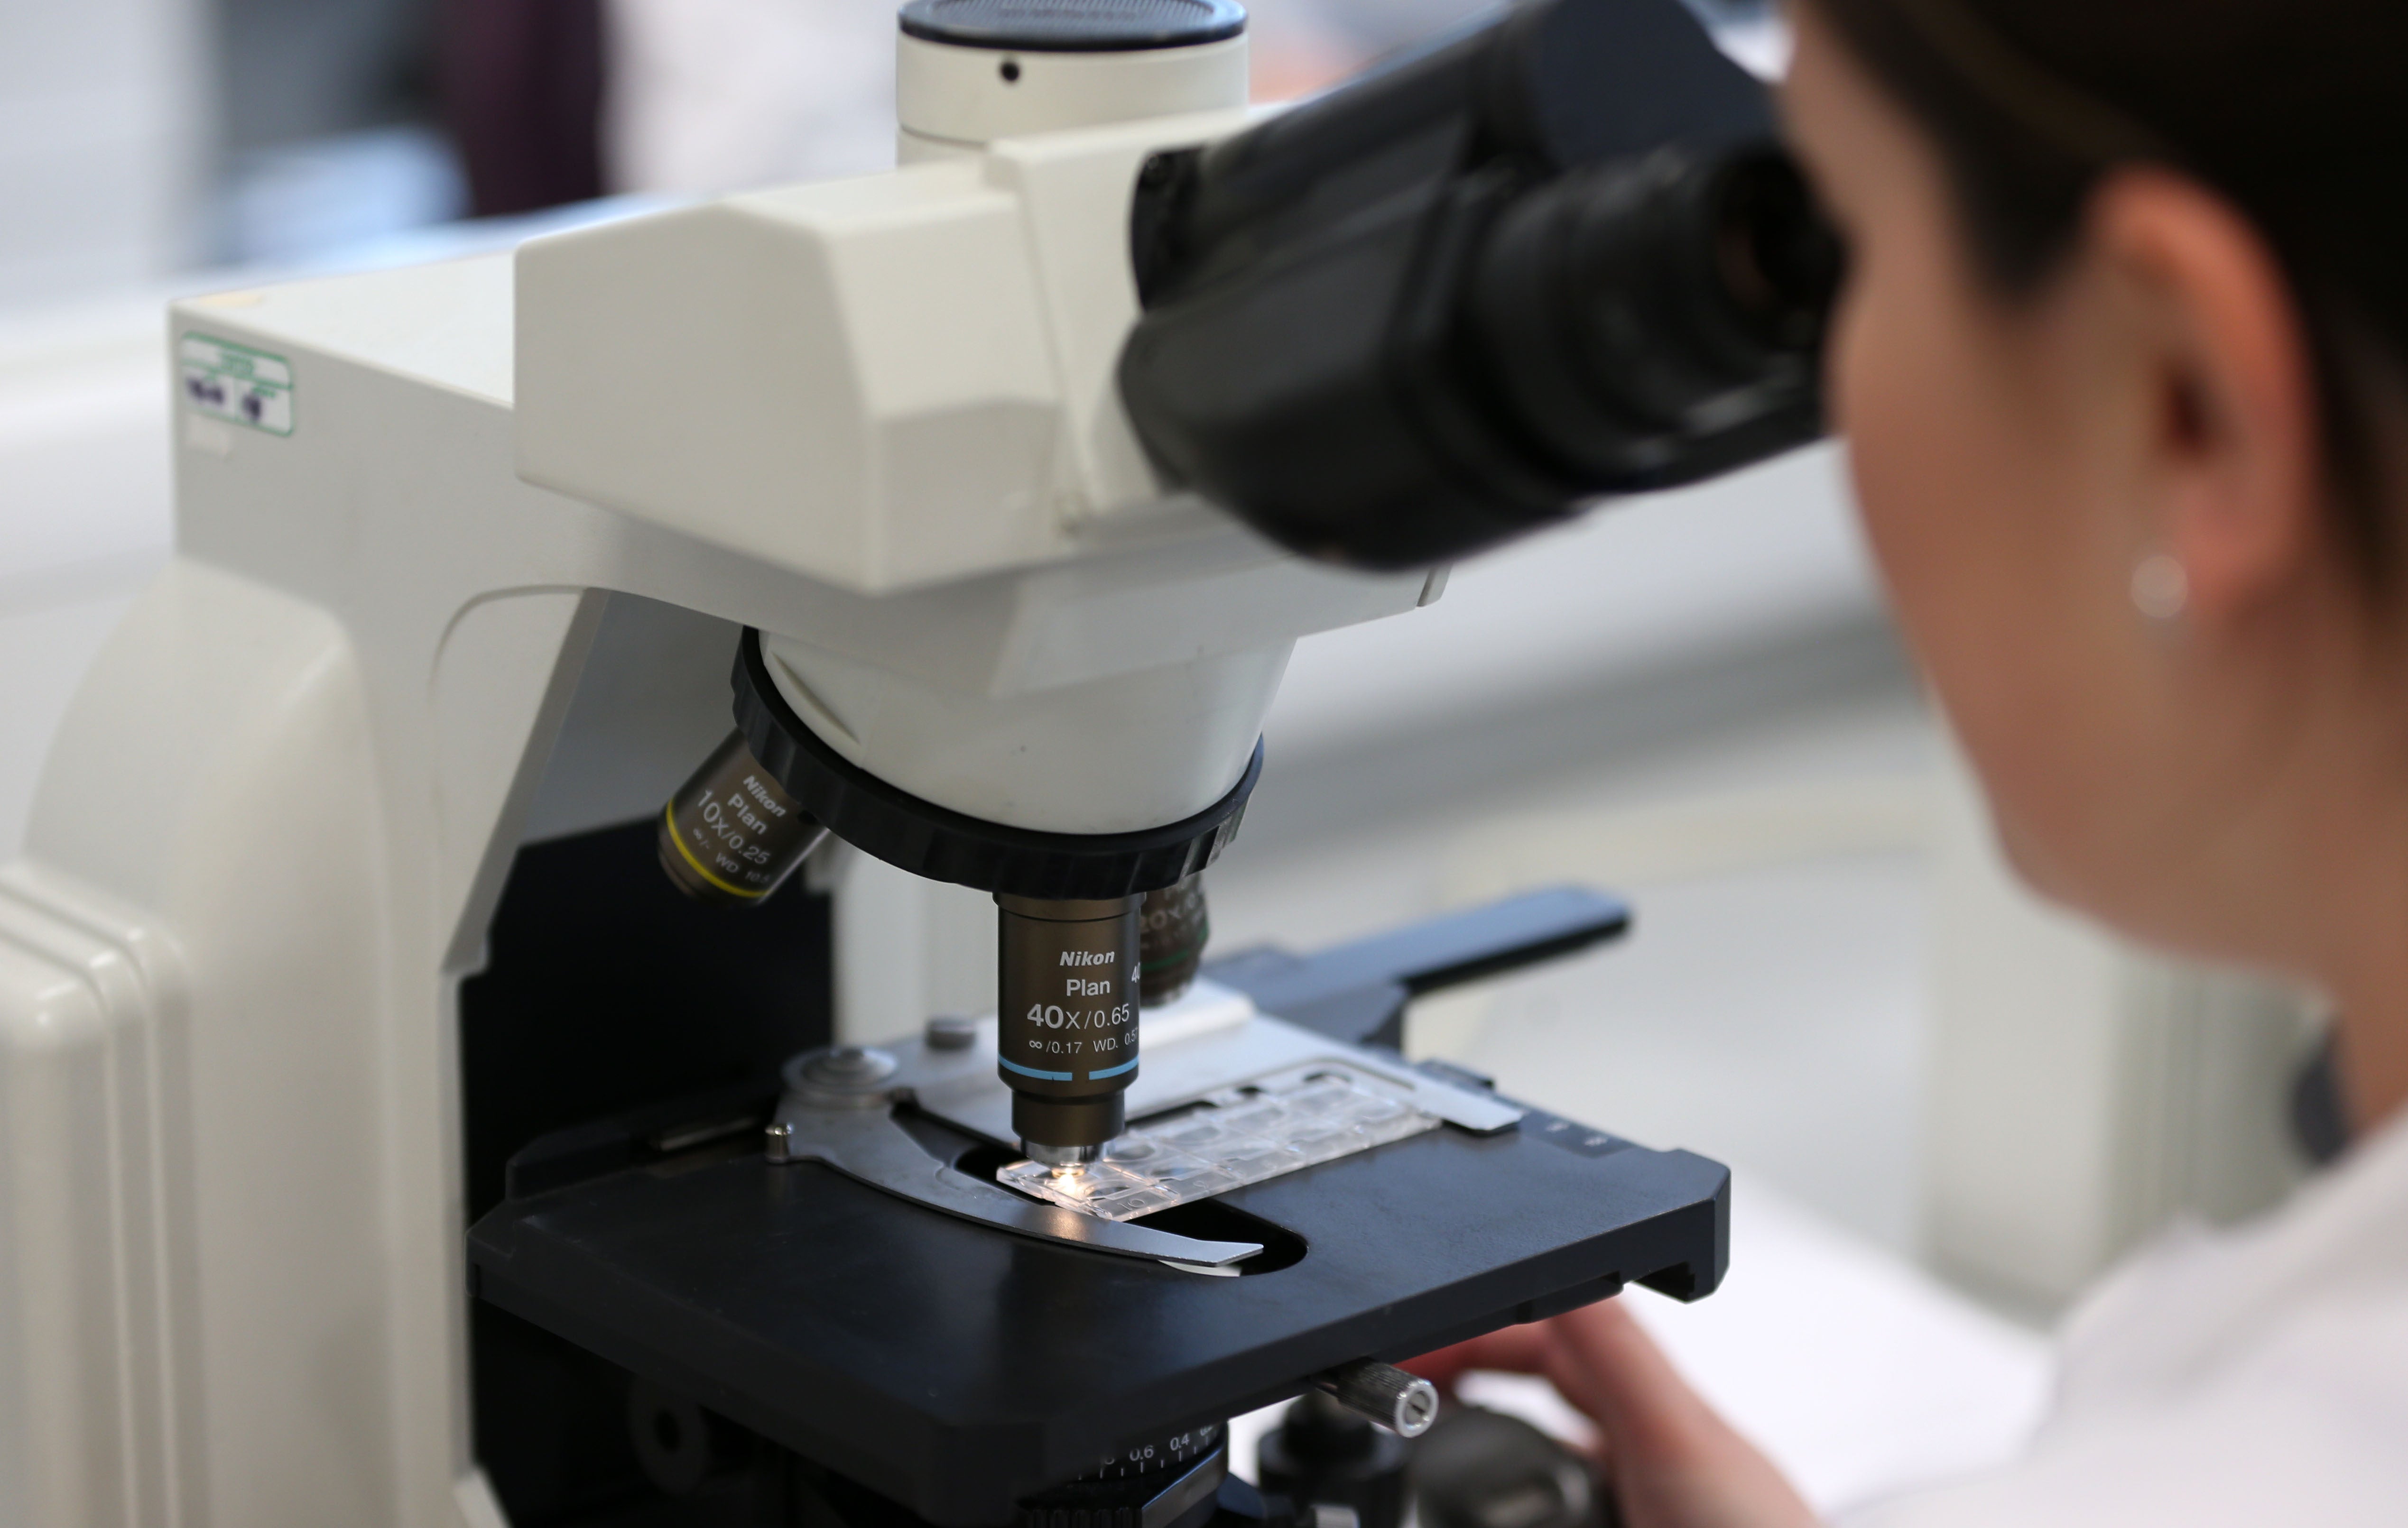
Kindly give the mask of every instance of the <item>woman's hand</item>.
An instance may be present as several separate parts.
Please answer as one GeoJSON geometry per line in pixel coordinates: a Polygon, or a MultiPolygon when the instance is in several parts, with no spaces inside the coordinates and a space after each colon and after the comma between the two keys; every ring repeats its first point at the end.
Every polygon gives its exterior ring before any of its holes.
{"type": "Polygon", "coordinates": [[[1541,1375],[1598,1429],[1598,1464],[1613,1488],[1627,1528],[1814,1528],[1818,1519],[1770,1461],[1696,1394],[1617,1300],[1612,1299],[1541,1322],[1505,1330],[1426,1355],[1406,1366],[1444,1388],[1471,1369],[1541,1375]]]}

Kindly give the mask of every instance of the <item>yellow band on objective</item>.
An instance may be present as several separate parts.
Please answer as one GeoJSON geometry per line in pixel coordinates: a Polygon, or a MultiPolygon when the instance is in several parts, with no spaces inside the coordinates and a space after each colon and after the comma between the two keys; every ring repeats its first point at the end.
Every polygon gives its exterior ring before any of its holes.
{"type": "Polygon", "coordinates": [[[675,821],[673,802],[665,807],[665,820],[670,836],[682,857],[695,872],[713,886],[732,895],[748,899],[754,899],[764,895],[764,892],[748,890],[730,884],[716,875],[696,858],[683,841],[683,836],[675,821]]]}

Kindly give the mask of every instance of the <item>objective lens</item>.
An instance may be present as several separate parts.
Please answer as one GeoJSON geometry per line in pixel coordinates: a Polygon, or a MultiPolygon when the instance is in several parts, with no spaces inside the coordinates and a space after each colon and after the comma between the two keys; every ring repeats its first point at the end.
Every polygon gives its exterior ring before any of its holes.
{"type": "Polygon", "coordinates": [[[1140,993],[1141,1005],[1151,1007],[1172,1002],[1184,993],[1196,978],[1211,930],[1207,905],[1200,875],[1191,876],[1168,888],[1145,893],[1140,912],[1140,993]]]}
{"type": "Polygon", "coordinates": [[[1031,1158],[1056,1166],[1093,1161],[1125,1124],[1123,1093],[1138,1074],[1140,896],[1090,900],[1044,900],[999,894],[999,1073],[1013,1092],[1013,1128],[1031,1158]]]}
{"type": "Polygon", "coordinates": [[[807,813],[752,757],[740,732],[732,732],[665,807],[656,841],[660,863],[673,883],[696,901],[724,906],[752,906],[775,891],[826,836],[827,830],[807,813]]]}

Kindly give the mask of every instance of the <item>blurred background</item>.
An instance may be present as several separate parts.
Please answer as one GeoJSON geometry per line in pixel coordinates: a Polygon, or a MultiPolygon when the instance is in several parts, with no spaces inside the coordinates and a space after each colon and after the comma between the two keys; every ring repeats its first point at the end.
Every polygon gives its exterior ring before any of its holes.
{"type": "MultiPolygon", "coordinates": [[[[1829,1506],[2007,1451],[2031,1423],[2048,1381],[2039,1331],[2114,1257],[2176,1219],[2229,1220],[2276,1202],[2336,1140],[2316,1078],[2318,1016],[2300,996],[2130,950],[2030,901],[1997,864],[1976,800],[1892,633],[1850,517],[1840,452],[1828,445],[1702,489],[1627,503],[1456,570],[1442,601],[1410,617],[1304,642],[1268,731],[1270,764],[1241,839],[1211,878],[1217,945],[1309,948],[1521,889],[1575,879],[1627,893],[1639,912],[1630,939],[1577,960],[1419,1005],[1411,1046],[1494,1076],[1508,1092],[1646,1142],[1707,1151],[1739,1170],[1734,1275],[1715,1301],[1651,1317],[1709,1388],[1829,1506]]],[[[162,305],[172,294],[506,248],[533,232],[720,191],[879,169],[893,162],[891,0],[0,0],[0,854],[14,852],[48,738],[85,664],[173,541],[162,305]]],[[[1253,32],[1258,96],[1289,99],[1465,17],[1466,0],[1259,0],[1253,32]]],[[[896,1024],[983,1000],[993,915],[982,901],[855,863],[853,907],[925,941],[929,958],[885,1001],[896,1024]]],[[[1782,36],[1764,6],[1696,2],[1738,57],[1777,71],[1782,36]]]]}

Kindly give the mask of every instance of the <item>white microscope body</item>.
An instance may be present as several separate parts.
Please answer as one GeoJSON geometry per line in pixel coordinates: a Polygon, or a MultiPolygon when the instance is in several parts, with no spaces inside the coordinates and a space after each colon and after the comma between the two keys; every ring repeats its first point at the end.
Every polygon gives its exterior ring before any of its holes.
{"type": "Polygon", "coordinates": [[[1296,636],[1412,608],[1425,578],[1347,575],[1295,561],[1203,504],[1163,493],[1119,409],[1111,368],[1137,306],[1125,251],[1132,179],[1148,151],[1225,134],[1243,122],[1243,38],[1155,54],[1027,54],[1006,79],[993,52],[904,39],[905,167],[860,180],[760,193],[538,241],[518,254],[229,294],[178,305],[178,551],[86,678],[47,764],[22,859],[0,870],[0,1523],[251,1528],[501,1523],[469,1444],[457,1002],[520,843],[646,816],[728,726],[726,670],[738,627],[759,627],[784,697],[846,758],[929,802],[1017,828],[1103,834],[1171,822],[1220,798],[1240,776],[1296,636]]]}

